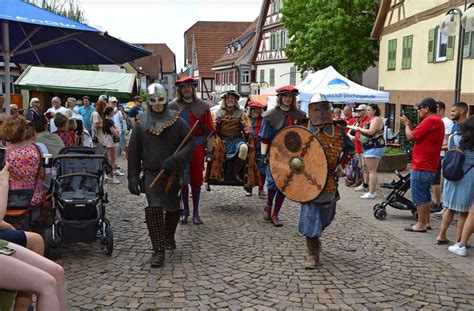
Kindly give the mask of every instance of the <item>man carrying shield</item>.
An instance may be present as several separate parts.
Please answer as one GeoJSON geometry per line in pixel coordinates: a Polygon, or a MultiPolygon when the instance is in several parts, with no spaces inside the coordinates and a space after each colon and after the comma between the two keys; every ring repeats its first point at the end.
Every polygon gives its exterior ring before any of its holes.
{"type": "Polygon", "coordinates": [[[318,266],[321,247],[320,237],[324,229],[331,223],[335,216],[336,202],[339,199],[337,190],[338,184],[336,171],[344,153],[350,152],[353,147],[350,143],[344,129],[344,125],[333,121],[331,111],[331,105],[323,94],[316,94],[311,97],[308,108],[309,122],[309,129],[319,141],[325,150],[328,163],[327,181],[322,191],[317,198],[309,202],[301,203],[301,208],[299,224],[299,232],[306,237],[306,243],[308,250],[309,257],[305,265],[305,269],[314,269],[318,266]]]}
{"type": "Polygon", "coordinates": [[[177,151],[178,147],[188,134],[190,129],[186,122],[180,118],[178,112],[168,109],[166,89],[159,84],[151,84],[148,88],[148,110],[142,114],[140,121],[136,123],[129,142],[128,169],[129,192],[137,196],[143,191],[146,195],[148,205],[145,209],[145,218],[153,248],[153,254],[150,261],[151,267],[158,267],[163,265],[165,258],[165,249],[175,249],[176,245],[174,236],[180,216],[179,202],[180,178],[183,166],[192,159],[194,148],[194,143],[191,139],[183,148],[177,151]],[[163,183],[151,188],[150,185],[162,169],[167,176],[163,183]],[[140,181],[140,174],[143,168],[143,182],[140,181]],[[173,172],[177,172],[177,178],[172,179],[173,172]]]}
{"type": "Polygon", "coordinates": [[[203,175],[205,158],[210,160],[212,153],[212,146],[213,136],[215,129],[209,108],[207,103],[197,98],[195,89],[198,82],[194,78],[186,76],[176,81],[175,85],[177,88],[177,98],[169,103],[169,108],[173,110],[177,110],[181,118],[192,128],[199,119],[200,122],[194,132],[194,139],[196,146],[192,160],[185,166],[184,173],[184,184],[181,195],[184,208],[181,222],[186,225],[189,215],[189,185],[191,186],[193,206],[193,220],[194,224],[202,224],[199,214],[199,204],[202,184],[204,180],[203,175]],[[206,146],[207,148],[207,157],[206,154],[206,146]]]}
{"type": "MultiPolygon", "coordinates": [[[[277,100],[277,106],[273,109],[268,111],[263,114],[263,121],[259,136],[261,140],[261,154],[265,157],[268,153],[269,146],[276,135],[278,131],[288,126],[295,125],[298,120],[306,119],[306,114],[297,108],[296,101],[296,97],[299,93],[298,89],[291,86],[284,86],[276,90],[278,99],[277,100]]],[[[268,166],[266,177],[268,192],[267,202],[264,208],[264,220],[272,222],[275,226],[279,227],[283,225],[279,220],[278,215],[286,196],[276,187],[268,166]],[[275,201],[275,205],[272,214],[272,208],[274,199],[275,201]]]]}

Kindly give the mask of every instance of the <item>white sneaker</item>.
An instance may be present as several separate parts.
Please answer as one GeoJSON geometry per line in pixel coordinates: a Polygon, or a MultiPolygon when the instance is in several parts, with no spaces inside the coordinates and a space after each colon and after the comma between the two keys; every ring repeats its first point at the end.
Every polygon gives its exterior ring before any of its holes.
{"type": "Polygon", "coordinates": [[[115,172],[115,176],[124,176],[125,174],[121,172],[119,172],[121,171],[117,169],[115,172]]]}
{"type": "Polygon", "coordinates": [[[368,192],[364,193],[361,197],[360,195],[360,198],[365,199],[375,199],[377,195],[375,194],[377,193],[373,193],[368,192]]]}
{"type": "Polygon", "coordinates": [[[455,254],[459,256],[461,256],[465,257],[467,254],[466,248],[463,244],[461,247],[461,243],[457,243],[453,245],[448,247],[448,251],[455,254]]]}
{"type": "Polygon", "coordinates": [[[367,192],[368,188],[366,186],[365,188],[363,184],[360,185],[353,190],[356,191],[363,192],[361,191],[367,192]]]}
{"type": "Polygon", "coordinates": [[[115,177],[111,178],[107,181],[110,183],[115,184],[120,184],[120,180],[119,180],[115,177]]]}

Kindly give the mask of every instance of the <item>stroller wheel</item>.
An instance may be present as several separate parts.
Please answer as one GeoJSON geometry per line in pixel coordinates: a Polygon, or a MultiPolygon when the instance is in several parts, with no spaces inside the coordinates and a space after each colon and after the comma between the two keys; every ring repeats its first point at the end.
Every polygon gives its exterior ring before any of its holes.
{"type": "Polygon", "coordinates": [[[376,211],[378,209],[385,209],[385,208],[382,204],[378,203],[379,204],[374,205],[373,210],[376,211]]]}
{"type": "Polygon", "coordinates": [[[51,250],[54,246],[53,236],[51,226],[44,231],[44,248],[45,246],[44,252],[44,256],[47,258],[51,258],[51,250]]]}
{"type": "Polygon", "coordinates": [[[106,243],[104,249],[106,253],[106,255],[111,256],[113,252],[113,242],[114,244],[113,237],[113,231],[111,227],[109,226],[105,229],[105,233],[106,243]]]}
{"type": "Polygon", "coordinates": [[[385,209],[383,208],[376,208],[374,212],[374,216],[376,219],[383,220],[385,219],[387,214],[385,209]]]}
{"type": "Polygon", "coordinates": [[[418,221],[418,212],[415,208],[415,210],[411,210],[412,214],[412,215],[414,218],[414,219],[418,221]]]}

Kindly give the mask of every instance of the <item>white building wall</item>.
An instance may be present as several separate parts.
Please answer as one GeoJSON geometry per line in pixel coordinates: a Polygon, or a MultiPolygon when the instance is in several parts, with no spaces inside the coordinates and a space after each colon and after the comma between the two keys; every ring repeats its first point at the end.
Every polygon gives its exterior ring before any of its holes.
{"type": "MultiPolygon", "coordinates": [[[[268,83],[268,87],[261,87],[260,94],[264,94],[268,95],[275,94],[275,89],[283,86],[290,85],[290,68],[295,66],[294,63],[287,62],[289,63],[266,64],[264,65],[257,65],[256,72],[256,81],[261,82],[260,76],[261,70],[265,71],[264,77],[264,81],[268,83]],[[271,68],[275,70],[275,78],[274,85],[270,85],[270,72],[271,68]]],[[[296,72],[296,79],[295,86],[302,81],[301,77],[299,72],[296,72]]],[[[255,94],[258,92],[255,90],[251,93],[255,94]]]]}

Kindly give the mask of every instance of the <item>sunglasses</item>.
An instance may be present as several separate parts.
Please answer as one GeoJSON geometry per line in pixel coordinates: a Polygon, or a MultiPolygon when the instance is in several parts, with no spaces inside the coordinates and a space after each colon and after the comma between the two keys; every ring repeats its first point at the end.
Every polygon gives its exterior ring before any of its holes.
{"type": "Polygon", "coordinates": [[[427,108],[427,106],[420,106],[416,109],[420,110],[424,108],[427,108]]]}

